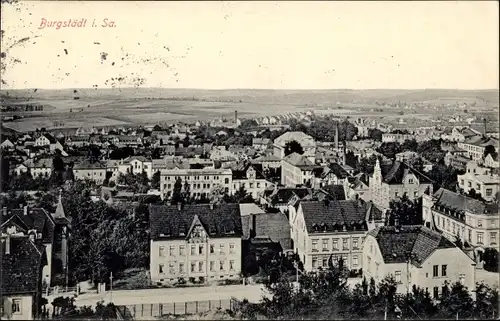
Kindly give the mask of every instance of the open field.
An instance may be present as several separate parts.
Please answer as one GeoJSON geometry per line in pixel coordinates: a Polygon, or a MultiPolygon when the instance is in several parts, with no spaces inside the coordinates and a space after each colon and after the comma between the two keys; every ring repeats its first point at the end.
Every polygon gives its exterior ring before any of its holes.
{"type": "Polygon", "coordinates": [[[432,102],[437,103],[476,102],[477,106],[469,108],[469,112],[473,112],[474,108],[495,110],[494,106],[498,106],[498,90],[477,91],[445,90],[314,90],[307,91],[293,90],[210,90],[186,89],[132,88],[121,89],[78,89],[76,94],[72,89],[56,90],[19,90],[1,91],[3,104],[39,104],[45,107],[44,112],[18,112],[26,117],[14,122],[6,122],[4,126],[15,130],[28,131],[43,127],[48,129],[93,126],[143,125],[183,121],[208,120],[220,117],[232,118],[236,110],[240,117],[256,117],[280,115],[313,109],[320,114],[353,112],[356,117],[382,117],[390,121],[402,119],[408,119],[409,126],[414,126],[413,122],[422,123],[429,123],[430,118],[449,116],[459,111],[446,108],[431,109],[427,108],[409,110],[379,107],[374,102],[432,102]],[[383,111],[373,111],[374,107],[383,111]],[[78,101],[72,98],[78,96],[78,101]],[[337,109],[340,104],[343,109],[337,109]]]}

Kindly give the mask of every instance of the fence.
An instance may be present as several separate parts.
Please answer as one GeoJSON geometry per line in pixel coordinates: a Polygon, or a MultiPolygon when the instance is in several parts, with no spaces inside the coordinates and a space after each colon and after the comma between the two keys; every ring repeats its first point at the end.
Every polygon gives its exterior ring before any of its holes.
{"type": "Polygon", "coordinates": [[[42,292],[46,295],[44,296],[61,295],[73,294],[92,293],[97,293],[97,289],[89,289],[85,290],[77,289],[77,287],[67,287],[67,288],[63,286],[60,287],[56,286],[54,287],[44,287],[42,292]]]}
{"type": "Polygon", "coordinates": [[[138,317],[160,317],[166,315],[181,315],[201,313],[216,309],[229,310],[235,310],[237,307],[237,300],[233,299],[226,299],[222,300],[213,300],[197,301],[181,302],[157,304],[141,304],[122,306],[117,307],[121,319],[128,320],[138,317]]]}

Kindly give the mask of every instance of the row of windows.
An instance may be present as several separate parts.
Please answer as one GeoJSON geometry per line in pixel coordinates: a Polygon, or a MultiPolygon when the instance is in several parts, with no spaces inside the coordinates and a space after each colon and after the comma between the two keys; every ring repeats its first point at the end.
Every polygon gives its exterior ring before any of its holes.
{"type": "MultiPolygon", "coordinates": [[[[312,259],[312,268],[323,267],[329,267],[328,263],[330,258],[330,256],[325,256],[321,257],[313,256],[312,259]]],[[[332,262],[337,262],[341,257],[344,262],[344,264],[347,264],[348,259],[348,255],[333,255],[332,258],[332,262]]],[[[357,267],[359,263],[359,260],[358,255],[353,255],[352,258],[352,264],[351,264],[353,268],[357,267]]]]}
{"type": "MultiPolygon", "coordinates": [[[[251,189],[254,188],[254,183],[248,183],[248,187],[251,189]]],[[[260,188],[262,183],[258,182],[256,184],[255,182],[256,188],[260,188]]],[[[241,187],[242,185],[245,189],[247,186],[247,184],[245,183],[241,183],[241,187]]],[[[233,184],[233,187],[236,191],[237,187],[236,184],[233,184]]],[[[264,187],[267,187],[267,183],[264,183],[264,187]]]]}
{"type": "MultiPolygon", "coordinates": [[[[416,198],[418,197],[418,191],[414,191],[413,193],[413,197],[416,198]]],[[[395,192],[394,195],[394,197],[399,197],[399,192],[395,192]]],[[[403,193],[403,198],[404,196],[408,197],[408,193],[406,192],[403,193]]],[[[414,180],[410,179],[410,183],[413,183],[413,181],[414,180]]]]}
{"type": "MultiPolygon", "coordinates": [[[[459,224],[452,221],[450,226],[450,221],[447,217],[446,219],[439,216],[437,218],[437,226],[441,228],[446,230],[451,233],[458,236],[459,238],[463,235],[465,231],[464,227],[459,225],[459,224]]],[[[484,232],[476,232],[476,240],[477,244],[484,244],[484,232]]],[[[497,232],[490,232],[490,245],[497,245],[497,232]]],[[[467,229],[468,233],[467,238],[469,242],[472,242],[472,229],[467,229]]],[[[483,227],[482,220],[477,220],[477,227],[483,227]]],[[[490,223],[492,228],[496,226],[496,221],[491,219],[490,223]]]]}
{"type": "MultiPolygon", "coordinates": [[[[209,189],[211,188],[211,184],[205,183],[201,184],[187,184],[190,189],[209,189]]],[[[169,190],[173,188],[174,184],[164,184],[164,189],[168,189],[169,190]]],[[[183,186],[184,188],[184,185],[183,186]]]]}
{"type": "MultiPolygon", "coordinates": [[[[205,255],[205,244],[191,244],[189,248],[190,248],[190,256],[199,255],[205,255]]],[[[217,250],[215,244],[209,244],[209,254],[214,254],[216,253],[221,254],[225,254],[225,244],[222,242],[217,250]]],[[[180,245],[178,252],[180,256],[186,256],[186,245],[180,245]]],[[[169,248],[169,256],[176,256],[176,246],[172,244],[169,248]]],[[[166,251],[165,246],[159,246],[159,257],[166,257],[165,249],[166,251]]],[[[231,243],[229,246],[229,254],[235,254],[235,244],[231,243]]]]}
{"type": "MultiPolygon", "coordinates": [[[[220,176],[176,176],[166,176],[166,180],[171,180],[175,181],[180,178],[180,179],[189,180],[211,180],[209,181],[218,180],[216,181],[220,180],[220,176]]],[[[229,178],[225,178],[224,181],[225,184],[229,184],[229,178]]]]}
{"type": "MultiPolygon", "coordinates": [[[[171,262],[168,266],[168,274],[175,274],[178,272],[179,274],[186,273],[185,267],[185,263],[181,262],[177,263],[171,262]],[[178,270],[175,269],[178,265],[178,270]]],[[[205,261],[192,261],[190,264],[190,272],[194,273],[199,272],[204,272],[205,266],[205,261]]],[[[226,267],[226,260],[219,260],[218,271],[225,271],[226,267]]],[[[209,270],[212,272],[216,271],[216,261],[209,261],[209,270]]],[[[164,264],[160,264],[158,267],[158,274],[164,274],[166,273],[164,264]]],[[[229,260],[229,271],[235,271],[235,260],[229,260]]]]}
{"type": "MultiPolygon", "coordinates": [[[[322,251],[329,251],[330,249],[330,239],[322,239],[322,251]]],[[[339,239],[334,238],[336,239],[332,239],[332,243],[331,250],[340,250],[339,245],[339,239]]],[[[349,250],[349,238],[343,238],[342,241],[342,250],[349,250]]],[[[314,252],[319,251],[318,246],[318,240],[313,238],[312,243],[312,251],[314,252]]],[[[355,249],[359,249],[359,238],[352,238],[352,248],[355,249]]]]}

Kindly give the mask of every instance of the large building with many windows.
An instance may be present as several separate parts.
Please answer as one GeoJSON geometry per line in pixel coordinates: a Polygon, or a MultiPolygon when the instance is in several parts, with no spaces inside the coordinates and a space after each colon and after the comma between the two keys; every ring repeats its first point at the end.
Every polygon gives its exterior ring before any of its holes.
{"type": "Polygon", "coordinates": [[[241,269],[242,245],[242,226],[240,214],[240,208],[238,204],[224,204],[224,206],[204,205],[174,205],[166,206],[150,205],[150,214],[151,245],[150,250],[150,272],[152,283],[169,284],[185,281],[190,282],[208,282],[240,278],[241,269]]]}
{"type": "Polygon", "coordinates": [[[480,135],[476,135],[469,138],[462,142],[458,142],[458,147],[466,151],[467,156],[472,160],[479,162],[482,162],[486,149],[490,149],[498,154],[499,142],[496,138],[486,137],[480,135]]]}
{"type": "Polygon", "coordinates": [[[291,233],[293,248],[300,258],[306,271],[317,271],[320,267],[326,268],[330,259],[335,262],[342,258],[345,265],[350,269],[356,270],[361,268],[362,252],[362,243],[369,226],[369,221],[374,211],[379,211],[370,203],[366,203],[360,200],[326,201],[301,201],[291,224],[291,233]]]}
{"type": "Polygon", "coordinates": [[[500,184],[498,175],[493,173],[492,168],[481,167],[474,161],[467,162],[466,173],[457,176],[458,183],[459,187],[466,193],[470,193],[473,189],[476,194],[480,194],[483,199],[487,201],[493,201],[499,189],[500,184]]]}
{"type": "Polygon", "coordinates": [[[459,281],[464,284],[471,291],[475,289],[475,263],[468,255],[439,233],[423,226],[382,226],[368,232],[362,249],[363,257],[363,277],[369,279],[373,278],[377,283],[387,276],[393,276],[398,285],[397,292],[404,293],[411,291],[414,285],[428,291],[436,300],[442,294],[445,281],[452,283],[459,281]]]}
{"type": "Polygon", "coordinates": [[[229,169],[222,169],[204,168],[200,169],[181,169],[161,170],[160,187],[161,199],[169,199],[173,194],[175,182],[180,178],[182,182],[183,191],[189,190],[189,194],[193,197],[199,199],[208,198],[212,190],[217,187],[220,187],[224,189],[226,193],[230,194],[232,185],[232,171],[229,169]]]}
{"type": "Polygon", "coordinates": [[[423,200],[423,217],[424,223],[427,226],[440,232],[449,239],[453,241],[459,238],[464,244],[472,246],[476,248],[476,252],[483,252],[485,248],[489,247],[498,248],[499,241],[498,234],[499,223],[498,210],[498,205],[494,203],[483,202],[442,188],[432,195],[424,195],[423,200]]]}

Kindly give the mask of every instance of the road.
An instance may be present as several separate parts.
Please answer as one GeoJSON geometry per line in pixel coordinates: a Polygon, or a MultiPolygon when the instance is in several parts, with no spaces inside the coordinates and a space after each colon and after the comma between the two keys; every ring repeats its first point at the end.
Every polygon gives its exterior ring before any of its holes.
{"type": "MultiPolygon", "coordinates": [[[[265,293],[263,285],[258,284],[256,285],[239,285],[217,286],[174,288],[153,289],[108,291],[104,294],[83,294],[77,297],[75,301],[76,306],[93,305],[102,300],[105,302],[112,302],[116,305],[129,305],[145,303],[149,304],[156,303],[177,303],[194,301],[215,300],[226,300],[233,297],[241,300],[245,298],[251,302],[258,302],[265,293]]],[[[50,304],[55,296],[46,297],[50,304]]]]}

